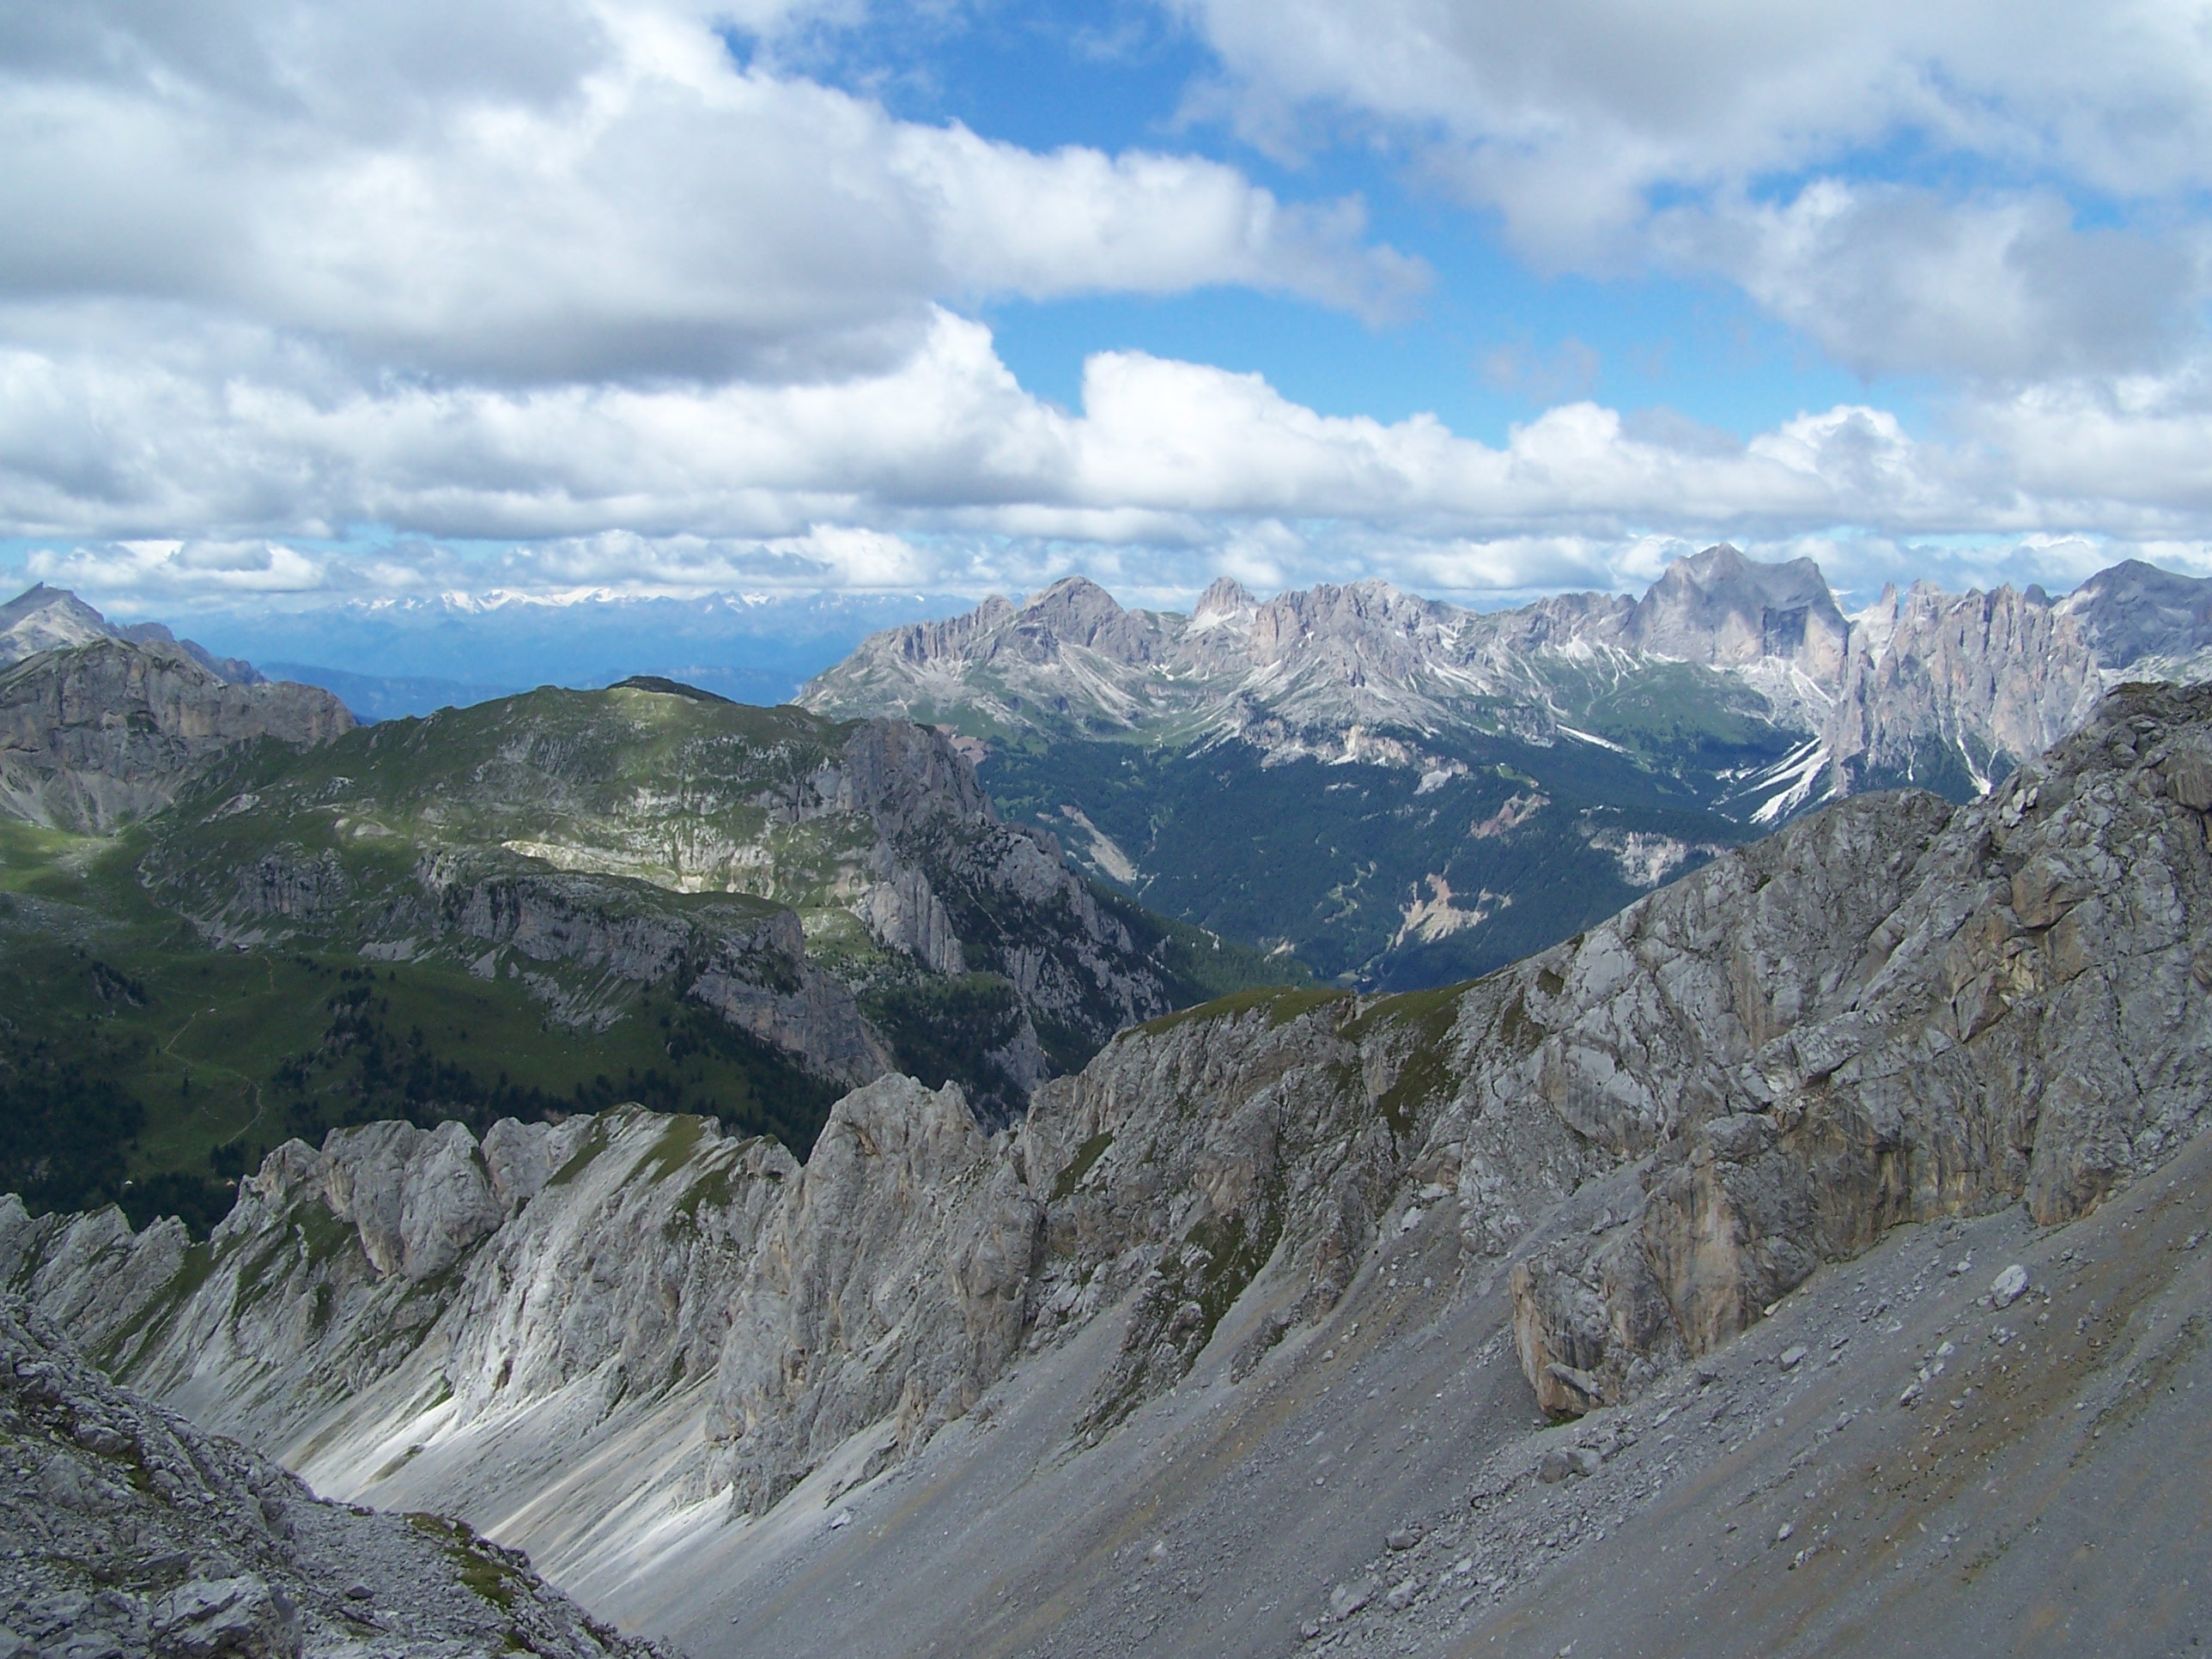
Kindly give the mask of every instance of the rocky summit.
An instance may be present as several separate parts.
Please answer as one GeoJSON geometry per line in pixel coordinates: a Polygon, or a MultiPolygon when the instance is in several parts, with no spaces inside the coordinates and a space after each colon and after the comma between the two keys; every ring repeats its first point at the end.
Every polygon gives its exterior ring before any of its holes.
{"type": "Polygon", "coordinates": [[[880,633],[802,693],[805,706],[840,714],[897,714],[945,726],[976,744],[983,781],[1010,816],[1051,825],[1088,869],[1169,913],[1235,936],[1296,951],[1327,976],[1364,988],[1415,988],[1496,969],[1589,926],[1651,888],[1811,806],[1866,790],[1910,785],[1965,802],[2075,728],[2122,678],[2194,679],[2212,640],[2212,585],[2139,567],[2116,567],[2057,605],[2039,590],[1948,594],[1923,583],[1847,616],[1811,561],[1763,564],[1723,544],[1672,564],[1643,596],[1571,594],[1483,613],[1368,583],[1255,598],[1225,580],[1208,589],[1188,615],[1122,610],[1102,588],[1072,577],[1018,605],[994,599],[966,617],[880,633]]]}
{"type": "Polygon", "coordinates": [[[214,1235],[0,1206],[0,1276],[129,1386],[286,1462],[329,1497],[453,1513],[607,1617],[699,1655],[1672,1652],[2172,1651],[2212,1621],[2193,1539],[2208,1393],[2204,1112],[2212,1021],[2212,688],[2130,687],[2104,700],[2076,732],[1967,805],[1916,793],[1845,799],[1711,862],[1569,941],[1472,984],[1397,996],[1261,989],[1125,1030],[1076,1074],[1041,1083],[1018,1124],[987,1134],[957,1089],[887,1077],[842,1097],[806,1161],[701,1119],[623,1109],[553,1124],[361,1125],[273,1152],[214,1235]]]}

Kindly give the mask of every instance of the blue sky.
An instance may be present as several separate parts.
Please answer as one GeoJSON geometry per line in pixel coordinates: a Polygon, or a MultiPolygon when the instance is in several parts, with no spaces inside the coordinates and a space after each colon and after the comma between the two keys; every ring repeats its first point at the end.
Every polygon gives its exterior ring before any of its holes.
{"type": "Polygon", "coordinates": [[[1671,556],[1726,538],[1765,557],[1811,554],[1850,592],[1896,580],[2072,582],[2120,556],[2212,572],[2212,385],[2204,334],[2212,159],[2212,40],[2183,4],[1634,4],[1603,0],[1536,9],[1461,0],[90,0],[0,18],[0,211],[23,231],[0,247],[0,578],[65,582],[124,614],[507,593],[1018,590],[1080,569],[1134,600],[1175,602],[1224,570],[1260,588],[1370,576],[1487,603],[1555,586],[1640,586],[1671,556]]]}

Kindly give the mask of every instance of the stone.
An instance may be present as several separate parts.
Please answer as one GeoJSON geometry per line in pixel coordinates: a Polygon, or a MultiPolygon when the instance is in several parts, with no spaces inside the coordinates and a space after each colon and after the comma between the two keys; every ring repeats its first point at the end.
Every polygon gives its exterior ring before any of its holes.
{"type": "Polygon", "coordinates": [[[1329,1613],[1334,1620],[1343,1620],[1362,1610],[1370,1603],[1380,1589],[1379,1581],[1371,1576],[1363,1580],[1346,1583],[1334,1587],[1329,1596],[1329,1613]]]}
{"type": "Polygon", "coordinates": [[[1391,1588],[1384,1599],[1394,1612],[1403,1612],[1418,1595],[1420,1586],[1418,1579],[1408,1577],[1391,1588]]]}
{"type": "Polygon", "coordinates": [[[2002,1270],[1992,1283],[1990,1294],[1992,1305],[1998,1310],[2007,1309],[2027,1290],[2030,1279],[2025,1267],[2019,1264],[2013,1264],[2002,1270]]]}
{"type": "Polygon", "coordinates": [[[1782,1370],[1787,1371],[1795,1370],[1808,1357],[1808,1350],[1801,1344],[1784,1350],[1779,1357],[1779,1364],[1782,1370]]]}
{"type": "Polygon", "coordinates": [[[1425,1535],[1423,1528],[1417,1526],[1410,1526],[1392,1530],[1386,1538],[1387,1547],[1393,1551],[1402,1552],[1414,1548],[1425,1535]]]}
{"type": "Polygon", "coordinates": [[[2200,813],[2212,811],[2212,757],[2199,750],[2192,749],[2175,753],[2167,759],[2163,769],[2170,793],[2178,802],[2200,813]]]}

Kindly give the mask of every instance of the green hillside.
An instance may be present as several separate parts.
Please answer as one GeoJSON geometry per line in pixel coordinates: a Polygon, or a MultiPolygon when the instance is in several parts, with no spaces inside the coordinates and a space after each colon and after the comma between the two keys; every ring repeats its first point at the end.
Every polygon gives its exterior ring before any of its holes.
{"type": "Polygon", "coordinates": [[[235,751],[161,813],[110,838],[76,837],[0,819],[0,1183],[40,1211],[120,1200],[135,1219],[174,1212],[203,1228],[228,1208],[232,1182],[282,1139],[376,1119],[490,1121],[595,1110],[623,1100],[716,1116],[734,1130],[773,1135],[802,1157],[858,1065],[836,1042],[866,1043],[933,1086],[955,1079],[982,1103],[1007,1094],[1006,1052],[1034,1040],[1054,1070],[1079,1066],[1116,1025],[1115,987],[1151,1012],[1306,971],[1154,915],[1126,896],[1055,872],[1056,890],[1008,886],[991,863],[1031,844],[980,816],[981,797],[943,751],[908,745],[939,774],[878,777],[872,817],[853,723],[651,689],[550,690],[362,729],[305,753],[266,742],[235,751]],[[963,965],[936,972],[873,936],[855,906],[889,858],[920,866],[961,932],[963,965]],[[1017,991],[1007,969],[1017,949],[1085,991],[1056,1005],[1017,991]],[[1086,903],[1112,939],[1071,932],[1086,903]]]}

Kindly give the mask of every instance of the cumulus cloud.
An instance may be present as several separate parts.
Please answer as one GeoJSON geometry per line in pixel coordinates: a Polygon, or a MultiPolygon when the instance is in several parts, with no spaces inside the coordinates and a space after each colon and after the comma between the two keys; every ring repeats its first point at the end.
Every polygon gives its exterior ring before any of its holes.
{"type": "Polygon", "coordinates": [[[1554,407],[1486,444],[1424,415],[1395,422],[1322,414],[1285,397],[1263,377],[1127,351],[1093,356],[1075,412],[1034,398],[1006,369],[984,325],[936,310],[915,352],[889,370],[830,382],[448,386],[404,382],[322,397],[185,360],[155,364],[0,353],[0,523],[15,533],[97,544],[35,564],[33,573],[106,592],[118,583],[176,593],[482,585],[696,591],[746,585],[976,589],[1077,566],[1157,588],[1168,568],[1233,569],[1266,583],[1371,570],[1458,591],[1627,581],[1656,569],[1654,550],[1728,536],[1758,545],[1824,534],[1907,544],[1934,538],[2198,539],[2212,532],[2212,495],[2200,461],[2212,434],[2212,405],[2185,383],[2142,381],[2118,399],[2085,382],[1973,404],[1952,443],[1912,434],[1887,410],[1851,404],[1805,414],[1738,441],[1684,421],[1634,420],[1589,401],[1554,407]],[[360,564],[301,549],[367,523],[416,538],[376,544],[360,564]],[[430,557],[441,541],[530,543],[494,566],[430,557]],[[228,526],[220,540],[148,539],[141,526],[159,520],[228,526]]]}
{"type": "Polygon", "coordinates": [[[2166,207],[2184,210],[2212,179],[2212,41],[2195,12],[2160,0],[1814,3],[1695,0],[1662,8],[1620,3],[1517,7],[1422,0],[1176,0],[1226,65],[1221,101],[1263,143],[1332,123],[1388,136],[1447,188],[1499,213],[1510,240],[1540,262],[1620,271],[1653,256],[1725,276],[1855,369],[2022,377],[2152,362],[2183,307],[2205,293],[2194,234],[2171,234],[2166,207]],[[2149,233],[2076,228],[2069,200],[2151,210],[2149,233]]]}
{"type": "Polygon", "coordinates": [[[1285,204],[1230,167],[1193,156],[1069,148],[1038,154],[949,126],[897,121],[868,100],[734,58],[706,15],[645,0],[473,0],[380,6],[196,0],[160,8],[89,0],[83,6],[15,11],[0,27],[0,214],[15,229],[0,245],[0,295],[19,305],[124,300],[179,305],[345,347],[360,363],[471,379],[805,376],[882,366],[913,347],[932,300],[1249,285],[1380,314],[1425,281],[1418,263],[1366,244],[1358,204],[1285,204]]]}
{"type": "Polygon", "coordinates": [[[1661,256],[1686,269],[1723,271],[1778,317],[1818,342],[1836,361],[1863,374],[1921,373],[2003,380],[2139,369],[2159,364],[2187,337],[2188,306],[2204,287],[2201,239],[2077,227],[2066,203],[2049,192],[2005,195],[1965,205],[1929,190],[1818,180],[1784,204],[1743,201],[1670,209],[1655,216],[1651,236],[1661,256]]]}
{"type": "Polygon", "coordinates": [[[1394,422],[1321,414],[1255,375],[1127,350],[1093,355],[1073,412],[1025,390],[963,306],[993,297],[1172,293],[1226,283],[1387,317],[1429,279],[1424,266],[1374,242],[1357,200],[1286,201],[1224,162],[1161,149],[1022,149],[952,125],[919,124],[805,74],[812,40],[865,17],[864,0],[387,0],[375,6],[289,0],[87,1],[0,14],[0,536],[32,544],[24,574],[164,605],[474,589],[697,592],[734,587],[1022,588],[1079,568],[1131,593],[1164,595],[1220,569],[1261,586],[1366,574],[1470,594],[1647,580],[1669,556],[1725,535],[1758,550],[1821,545],[1850,581],[1896,569],[2074,571],[2094,548],[2157,547],[2186,567],[2212,530],[2212,407],[2189,319],[2205,260],[2191,235],[2084,226],[2069,191],[2189,191],[2211,167],[2204,47],[2160,10],[1904,6],[1501,9],[1437,0],[1189,0],[1255,133],[1324,108],[1419,154],[1546,258],[1647,258],[1727,277],[1851,368],[1957,376],[1938,437],[1859,404],[1813,410],[1748,435],[1593,401],[1599,361],[1587,346],[1496,355],[1488,378],[1554,407],[1485,443],[1425,415],[1394,422]],[[2015,170],[2024,183],[1972,195],[1826,172],[1833,158],[1898,137],[2015,170]]]}

